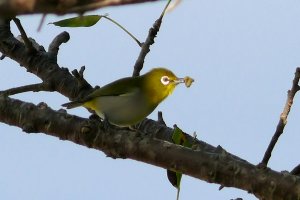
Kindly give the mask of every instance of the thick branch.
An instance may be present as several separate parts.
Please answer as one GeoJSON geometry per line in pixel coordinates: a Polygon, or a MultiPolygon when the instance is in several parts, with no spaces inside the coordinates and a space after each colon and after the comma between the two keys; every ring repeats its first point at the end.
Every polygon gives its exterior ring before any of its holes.
{"type": "Polygon", "coordinates": [[[38,0],[28,0],[24,1],[16,0],[2,0],[0,4],[0,17],[13,17],[17,15],[42,13],[43,14],[56,14],[77,13],[81,13],[109,6],[117,6],[129,4],[148,2],[159,1],[157,0],[86,0],[82,1],[72,0],[73,1],[67,0],[54,0],[50,1],[38,0]]]}
{"type": "MultiPolygon", "coordinates": [[[[147,132],[142,136],[136,132],[125,129],[114,128],[104,131],[102,124],[95,120],[91,120],[69,115],[64,112],[58,112],[51,109],[44,104],[36,105],[9,98],[2,95],[0,98],[0,121],[12,125],[20,127],[26,132],[42,132],[59,138],[63,140],[68,140],[78,144],[103,151],[108,155],[115,158],[128,158],[148,163],[156,166],[179,171],[196,178],[210,182],[217,183],[227,187],[236,187],[251,192],[260,199],[285,200],[293,200],[298,198],[300,194],[300,180],[298,177],[288,174],[279,173],[269,169],[260,169],[248,162],[237,159],[226,152],[217,148],[212,151],[208,152],[201,148],[200,145],[190,149],[148,136],[147,132]]],[[[159,126],[158,132],[169,132],[168,128],[161,125],[150,120],[146,120],[141,126],[142,130],[144,125],[153,126],[159,126]]]]}

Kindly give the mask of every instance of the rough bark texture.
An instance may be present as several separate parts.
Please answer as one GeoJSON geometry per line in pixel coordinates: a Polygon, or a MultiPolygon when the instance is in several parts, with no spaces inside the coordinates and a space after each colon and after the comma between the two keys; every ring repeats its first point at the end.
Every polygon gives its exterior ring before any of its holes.
{"type": "Polygon", "coordinates": [[[83,13],[87,11],[109,6],[116,6],[120,5],[140,3],[146,2],[159,1],[157,0],[50,0],[2,0],[0,3],[0,17],[12,17],[17,15],[28,14],[35,14],[39,13],[46,14],[56,14],[77,13],[83,13]]]}

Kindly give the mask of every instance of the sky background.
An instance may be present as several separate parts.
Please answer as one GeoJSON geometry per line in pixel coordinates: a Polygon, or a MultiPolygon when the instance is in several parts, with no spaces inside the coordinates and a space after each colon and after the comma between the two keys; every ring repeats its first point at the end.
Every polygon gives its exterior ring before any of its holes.
{"type": "MultiPolygon", "coordinates": [[[[199,139],[215,146],[220,145],[229,152],[255,164],[260,162],[274,132],[286,99],[287,90],[291,87],[296,67],[300,65],[300,1],[292,0],[253,0],[249,1],[231,0],[184,0],[176,9],[165,16],[161,29],[146,59],[142,74],[154,67],[163,66],[173,70],[180,78],[189,75],[196,80],[190,89],[180,85],[172,95],[157,108],[149,117],[156,120],[158,110],[162,111],[166,122],[171,127],[176,124],[190,134],[197,133],[199,139]]],[[[101,152],[42,134],[25,134],[20,129],[0,123],[0,200],[68,200],[97,199],[102,200],[135,199],[151,200],[156,199],[176,200],[176,191],[167,180],[166,170],[136,161],[108,158],[101,152]]],[[[27,34],[46,48],[55,36],[66,29],[72,37],[68,43],[61,46],[58,59],[60,66],[67,67],[71,70],[86,65],[85,78],[93,85],[104,85],[119,78],[130,75],[140,50],[136,43],[115,25],[104,19],[92,28],[60,28],[47,24],[70,16],[59,17],[52,15],[48,15],[41,32],[36,32],[42,15],[20,17],[27,34]]],[[[160,14],[167,1],[141,4],[102,9],[87,14],[107,14],[129,30],[143,42],[146,37],[149,29],[160,14]]],[[[276,146],[268,166],[277,171],[292,170],[300,161],[294,154],[299,151],[300,131],[300,105],[297,95],[284,132],[276,146]]],[[[197,199],[208,200],[212,199],[227,200],[239,197],[248,200],[257,199],[252,195],[240,190],[228,188],[218,191],[219,185],[184,176],[181,185],[180,200],[197,199]]],[[[0,90],[41,82],[38,78],[28,73],[16,63],[7,58],[0,62],[2,73],[0,80],[0,90]]],[[[13,97],[35,103],[46,102],[52,109],[60,109],[62,103],[68,102],[67,98],[57,93],[24,93],[13,97]]],[[[82,107],[67,112],[88,118],[89,113],[82,107]]],[[[13,24],[12,29],[15,35],[20,35],[13,24]]]]}

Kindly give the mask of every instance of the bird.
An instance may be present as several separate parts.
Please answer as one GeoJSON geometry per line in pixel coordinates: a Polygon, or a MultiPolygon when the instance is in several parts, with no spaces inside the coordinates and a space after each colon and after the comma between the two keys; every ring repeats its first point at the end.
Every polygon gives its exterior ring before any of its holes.
{"type": "Polygon", "coordinates": [[[111,124],[121,127],[130,127],[135,125],[144,119],[167,97],[172,93],[177,85],[191,79],[183,78],[179,78],[171,71],[165,68],[158,67],[160,68],[154,68],[141,76],[121,78],[95,90],[81,99],[69,102],[61,105],[69,109],[81,106],[93,110],[101,118],[108,121],[111,124]]]}

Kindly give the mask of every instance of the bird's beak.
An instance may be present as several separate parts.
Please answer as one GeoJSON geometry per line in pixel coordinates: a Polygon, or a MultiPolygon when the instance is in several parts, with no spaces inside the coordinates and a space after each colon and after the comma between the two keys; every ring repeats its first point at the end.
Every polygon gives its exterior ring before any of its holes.
{"type": "Polygon", "coordinates": [[[185,79],[183,78],[178,78],[174,80],[175,85],[176,84],[185,83],[185,79]]]}

